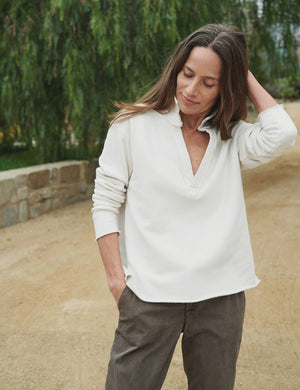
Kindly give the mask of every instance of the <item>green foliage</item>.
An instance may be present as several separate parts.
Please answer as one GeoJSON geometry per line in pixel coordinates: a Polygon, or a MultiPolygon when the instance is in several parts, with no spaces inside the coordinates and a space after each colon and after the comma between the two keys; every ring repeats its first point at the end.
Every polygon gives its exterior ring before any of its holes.
{"type": "MultiPolygon", "coordinates": [[[[293,0],[261,0],[262,8],[261,17],[257,19],[257,12],[250,17],[252,25],[256,28],[252,31],[256,36],[254,40],[250,39],[249,51],[252,58],[253,70],[263,77],[262,79],[271,83],[278,78],[289,77],[294,83],[297,77],[298,64],[297,51],[297,44],[295,36],[297,28],[299,27],[299,17],[300,5],[299,1],[293,0]]],[[[253,8],[255,2],[251,2],[253,8]]]]}
{"type": "Polygon", "coordinates": [[[299,74],[298,79],[295,84],[295,80],[291,77],[279,78],[281,79],[275,80],[275,81],[271,88],[272,95],[278,98],[285,100],[294,99],[298,97],[299,97],[300,78],[299,74]]]}
{"type": "Polygon", "coordinates": [[[291,84],[289,79],[287,78],[281,78],[283,79],[279,79],[276,84],[278,89],[277,92],[277,96],[284,99],[290,99],[294,97],[295,97],[295,87],[292,85],[291,84]]]}
{"type": "Polygon", "coordinates": [[[11,148],[15,139],[29,148],[36,144],[36,160],[42,162],[53,161],[70,158],[87,158],[99,154],[108,125],[107,117],[113,110],[112,101],[134,101],[146,90],[159,75],[164,63],[176,44],[194,30],[207,23],[233,23],[246,33],[248,39],[251,68],[259,78],[271,84],[273,80],[289,76],[290,83],[295,83],[297,70],[296,45],[294,34],[300,4],[295,0],[264,0],[262,13],[258,8],[257,2],[253,0],[150,0],[30,0],[3,0],[0,4],[0,74],[1,78],[0,97],[0,142],[3,146],[2,150],[11,148]]]}
{"type": "Polygon", "coordinates": [[[7,152],[9,152],[14,149],[14,145],[17,139],[19,134],[18,129],[14,127],[9,127],[3,120],[2,123],[2,127],[0,124],[0,130],[1,128],[0,135],[0,154],[7,152]]]}
{"type": "Polygon", "coordinates": [[[34,165],[38,163],[37,157],[34,149],[29,149],[31,150],[21,150],[17,151],[17,150],[12,151],[11,149],[10,153],[5,153],[0,155],[0,171],[2,171],[12,169],[16,169],[29,166],[34,165]]]}

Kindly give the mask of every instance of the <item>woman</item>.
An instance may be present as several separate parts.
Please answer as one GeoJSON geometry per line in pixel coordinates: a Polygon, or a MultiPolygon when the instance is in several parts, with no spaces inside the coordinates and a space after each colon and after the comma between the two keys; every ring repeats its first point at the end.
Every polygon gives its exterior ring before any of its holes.
{"type": "Polygon", "coordinates": [[[97,241],[106,272],[109,286],[119,308],[119,322],[112,348],[105,389],[156,390],[161,388],[169,366],[175,346],[181,333],[183,360],[189,389],[229,390],[234,388],[236,364],[241,340],[245,303],[244,290],[254,287],[259,283],[255,273],[247,223],[240,168],[251,168],[269,161],[289,148],[295,141],[296,128],[287,114],[262,87],[248,69],[246,41],[242,33],[232,26],[208,25],[196,31],[179,44],[157,85],[134,105],[123,104],[110,127],[96,174],[93,213],[97,241]],[[251,99],[258,113],[258,123],[249,124],[244,121],[247,114],[247,96],[251,99]]]}

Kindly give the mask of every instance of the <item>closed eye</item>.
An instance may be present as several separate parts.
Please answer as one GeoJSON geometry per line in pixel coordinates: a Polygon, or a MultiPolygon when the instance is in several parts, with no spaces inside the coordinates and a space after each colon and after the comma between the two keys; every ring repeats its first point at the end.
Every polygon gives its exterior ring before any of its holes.
{"type": "Polygon", "coordinates": [[[188,78],[192,78],[193,76],[193,75],[185,73],[186,72],[183,72],[184,76],[188,78]]]}
{"type": "Polygon", "coordinates": [[[207,84],[206,82],[202,83],[208,88],[211,88],[215,86],[215,84],[207,84]]]}

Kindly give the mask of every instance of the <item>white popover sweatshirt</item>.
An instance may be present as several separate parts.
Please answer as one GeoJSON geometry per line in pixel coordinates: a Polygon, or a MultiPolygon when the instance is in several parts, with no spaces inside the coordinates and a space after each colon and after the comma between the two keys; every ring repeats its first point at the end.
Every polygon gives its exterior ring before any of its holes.
{"type": "Polygon", "coordinates": [[[197,130],[209,132],[210,141],[197,173],[193,175],[190,159],[181,130],[182,123],[177,104],[166,114],[150,111],[110,126],[96,172],[95,189],[93,196],[93,219],[97,238],[113,232],[119,232],[120,253],[128,287],[142,300],[150,302],[194,302],[239,292],[256,286],[260,281],[256,277],[247,221],[240,169],[253,168],[278,156],[294,144],[297,131],[292,121],[282,106],[277,105],[259,114],[257,123],[251,124],[241,121],[234,127],[231,140],[222,141],[218,131],[207,124],[208,117],[201,124],[197,130]]]}

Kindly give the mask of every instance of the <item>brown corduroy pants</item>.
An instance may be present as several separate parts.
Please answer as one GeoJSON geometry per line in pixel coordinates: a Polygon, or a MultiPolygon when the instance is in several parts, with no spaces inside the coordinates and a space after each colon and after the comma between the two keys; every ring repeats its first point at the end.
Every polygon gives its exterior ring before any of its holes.
{"type": "Polygon", "coordinates": [[[115,339],[112,347],[106,382],[105,390],[157,390],[161,389],[171,361],[174,349],[182,332],[182,349],[184,368],[188,381],[188,390],[232,390],[234,386],[236,366],[242,335],[245,306],[245,292],[211,299],[195,303],[151,303],[140,300],[127,286],[119,300],[119,322],[115,334],[115,339]]]}

